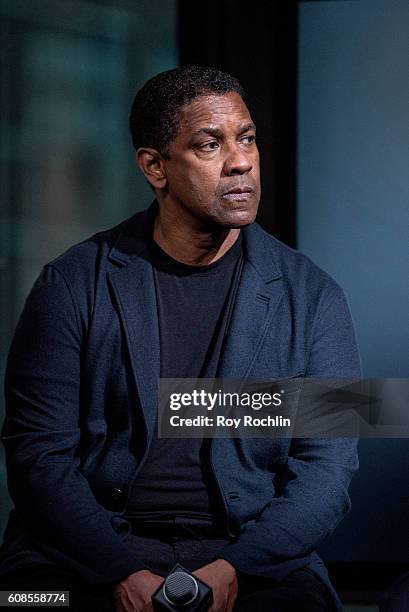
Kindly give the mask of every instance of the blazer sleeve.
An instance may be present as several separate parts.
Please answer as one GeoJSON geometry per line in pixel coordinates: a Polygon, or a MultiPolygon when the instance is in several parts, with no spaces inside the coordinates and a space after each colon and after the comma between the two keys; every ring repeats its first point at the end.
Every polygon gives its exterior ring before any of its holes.
{"type": "MultiPolygon", "coordinates": [[[[283,477],[284,481],[280,496],[273,498],[257,519],[244,524],[237,540],[226,546],[218,556],[227,560],[240,571],[244,573],[281,579],[290,571],[295,569],[294,563],[286,563],[291,560],[298,560],[300,567],[305,564],[305,560],[331,533],[350,508],[348,488],[351,479],[358,467],[357,442],[355,438],[305,438],[293,439],[283,477]]],[[[336,377],[359,378],[361,374],[361,367],[350,313],[342,290],[336,285],[321,301],[314,325],[313,339],[306,377],[336,377]]]]}
{"type": "Polygon", "coordinates": [[[83,341],[76,306],[68,286],[60,272],[52,266],[46,266],[36,282],[27,300],[10,349],[5,381],[6,417],[2,433],[2,439],[5,447],[9,489],[20,523],[39,549],[43,551],[50,560],[79,574],[90,584],[120,580],[144,566],[127,548],[111,523],[112,514],[97,503],[88,482],[79,469],[78,447],[80,440],[79,420],[81,373],[81,348],[83,341]]]}

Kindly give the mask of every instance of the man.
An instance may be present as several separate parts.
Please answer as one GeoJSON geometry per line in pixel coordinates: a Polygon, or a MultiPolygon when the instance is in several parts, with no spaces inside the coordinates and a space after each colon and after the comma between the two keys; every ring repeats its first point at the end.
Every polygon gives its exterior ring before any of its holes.
{"type": "Polygon", "coordinates": [[[239,439],[189,440],[161,440],[156,435],[157,385],[159,377],[279,378],[301,376],[359,376],[359,361],[348,307],[338,284],[305,257],[275,240],[254,223],[260,196],[259,161],[254,124],[244,102],[242,88],[234,78],[215,70],[190,66],[154,76],[135,96],[130,123],[138,165],[157,196],[151,208],[76,246],[44,268],[27,301],[11,348],[6,379],[7,412],[3,435],[7,456],[10,492],[15,504],[5,535],[0,568],[5,586],[16,588],[70,588],[72,609],[112,609],[111,593],[118,611],[150,610],[150,596],[177,561],[213,587],[213,611],[280,610],[314,611],[341,609],[316,550],[349,508],[348,484],[357,466],[355,441],[346,439],[244,440],[239,439]]]}

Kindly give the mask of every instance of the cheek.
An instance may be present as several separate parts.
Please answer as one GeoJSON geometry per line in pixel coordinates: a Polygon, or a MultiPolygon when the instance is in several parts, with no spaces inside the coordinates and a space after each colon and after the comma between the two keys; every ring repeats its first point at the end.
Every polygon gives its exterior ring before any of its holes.
{"type": "Polygon", "coordinates": [[[180,200],[194,207],[200,206],[204,210],[210,209],[214,206],[214,202],[220,178],[220,170],[217,163],[206,160],[191,160],[174,158],[171,169],[173,171],[169,174],[170,188],[171,192],[180,200]]]}
{"type": "Polygon", "coordinates": [[[218,183],[218,176],[211,168],[201,167],[200,171],[194,172],[189,175],[185,184],[195,195],[199,200],[205,202],[214,197],[215,195],[218,183]]]}
{"type": "Polygon", "coordinates": [[[206,182],[201,179],[204,177],[198,177],[197,175],[189,173],[184,173],[174,177],[171,190],[174,197],[181,202],[182,202],[190,208],[195,209],[199,208],[204,209],[206,208],[206,199],[205,186],[206,182]]]}

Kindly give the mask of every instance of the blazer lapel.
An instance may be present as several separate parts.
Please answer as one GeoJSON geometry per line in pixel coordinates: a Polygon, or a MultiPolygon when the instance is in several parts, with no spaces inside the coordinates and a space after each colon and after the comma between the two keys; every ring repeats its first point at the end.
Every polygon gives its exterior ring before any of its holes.
{"type": "Polygon", "coordinates": [[[262,229],[254,224],[243,229],[244,264],[234,306],[233,313],[226,339],[218,376],[226,378],[234,378],[243,379],[247,377],[256,359],[263,340],[283,293],[281,274],[274,262],[273,255],[262,229]]]}
{"type": "Polygon", "coordinates": [[[152,230],[151,225],[155,215],[157,203],[154,203],[144,214],[135,216],[123,233],[119,237],[108,258],[118,264],[108,275],[121,315],[144,419],[147,427],[148,441],[152,439],[156,419],[158,400],[158,381],[160,374],[160,344],[153,268],[146,254],[148,236],[152,230]]]}

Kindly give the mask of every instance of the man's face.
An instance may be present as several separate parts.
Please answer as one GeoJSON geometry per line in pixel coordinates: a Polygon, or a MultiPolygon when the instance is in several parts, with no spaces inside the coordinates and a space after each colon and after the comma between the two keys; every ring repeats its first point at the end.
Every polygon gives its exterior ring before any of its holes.
{"type": "Polygon", "coordinates": [[[165,201],[169,202],[173,209],[180,209],[181,214],[187,214],[206,226],[240,227],[252,223],[256,216],[260,195],[259,156],[255,140],[255,128],[247,108],[239,94],[231,92],[222,96],[210,94],[201,96],[181,109],[180,124],[176,137],[169,146],[169,158],[165,163],[166,180],[165,201]]]}

